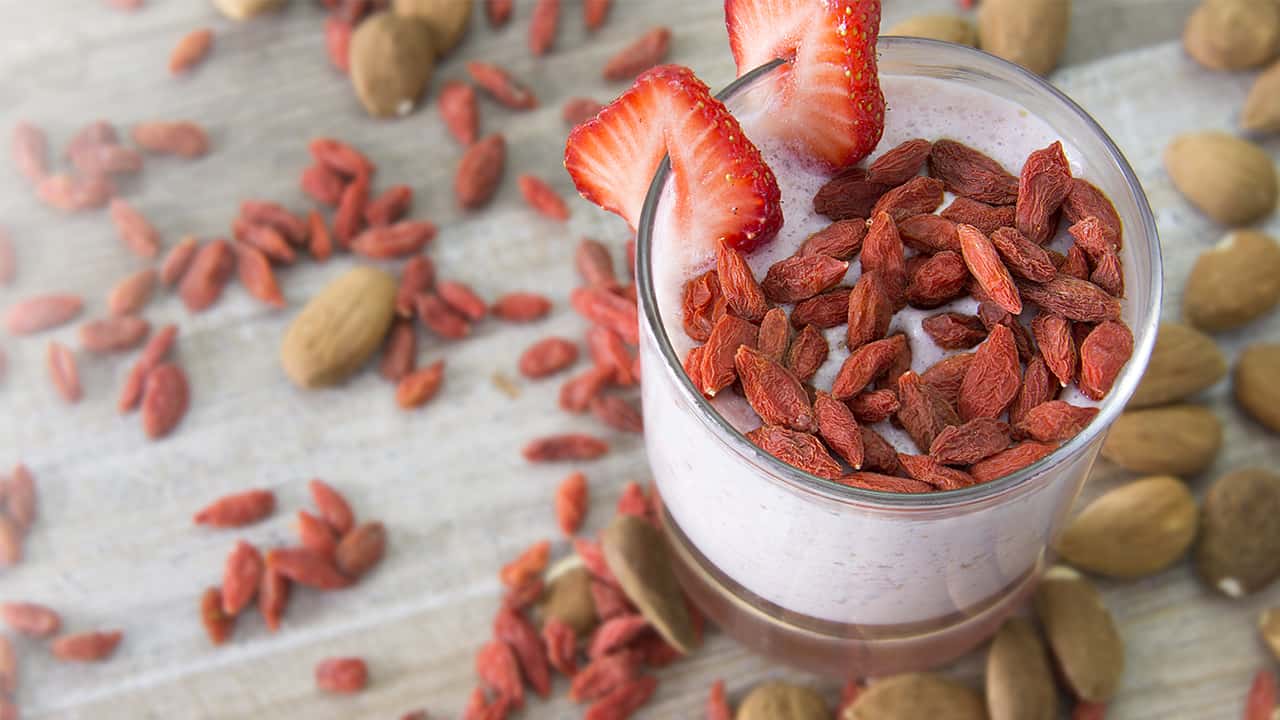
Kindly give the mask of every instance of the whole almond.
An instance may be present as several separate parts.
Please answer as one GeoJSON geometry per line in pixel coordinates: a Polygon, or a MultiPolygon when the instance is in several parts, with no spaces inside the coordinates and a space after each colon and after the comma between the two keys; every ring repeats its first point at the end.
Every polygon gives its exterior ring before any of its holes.
{"type": "Polygon", "coordinates": [[[1189,325],[1175,322],[1165,322],[1160,325],[1155,345],[1146,369],[1137,389],[1127,405],[1130,410],[1161,405],[1182,400],[1214,385],[1226,374],[1226,361],[1224,355],[1212,339],[1189,325]]]}
{"type": "Polygon", "coordinates": [[[423,21],[429,28],[432,45],[442,55],[449,52],[460,42],[468,27],[474,2],[453,0],[393,0],[392,9],[396,14],[413,17],[423,21]]]}
{"type": "Polygon", "coordinates": [[[1270,155],[1256,144],[1219,131],[1206,131],[1176,136],[1164,151],[1164,163],[1174,185],[1191,203],[1220,224],[1233,227],[1250,224],[1268,215],[1275,209],[1277,200],[1277,177],[1270,155]]]}
{"type": "Polygon", "coordinates": [[[663,638],[682,653],[689,653],[696,644],[696,638],[686,605],[672,569],[665,541],[659,531],[647,521],[633,515],[620,514],[601,535],[601,544],[608,567],[614,574],[627,597],[650,622],[663,638]]]}
{"type": "Polygon", "coordinates": [[[1070,17],[1070,0],[984,0],[979,17],[979,34],[982,49],[1026,68],[1044,76],[1054,69],[1065,46],[1070,17]]]}
{"type": "Polygon", "coordinates": [[[592,580],[589,571],[582,565],[567,570],[556,576],[547,587],[541,610],[544,621],[553,618],[559,619],[571,627],[580,638],[586,638],[596,625],[597,617],[594,601],[590,588],[592,580]]]}
{"type": "Polygon", "coordinates": [[[1259,632],[1275,658],[1280,659],[1280,607],[1272,607],[1262,612],[1259,618],[1259,632]]]}
{"type": "Polygon", "coordinates": [[[1114,423],[1101,451],[1104,457],[1126,469],[1138,473],[1186,477],[1194,475],[1206,469],[1216,457],[1222,443],[1222,429],[1220,421],[1212,411],[1204,407],[1191,405],[1172,406],[1124,412],[1114,423]]]}
{"type": "Polygon", "coordinates": [[[759,684],[741,701],[734,720],[828,720],[831,716],[823,697],[811,688],[775,681],[759,684]]]}
{"type": "Polygon", "coordinates": [[[1255,419],[1275,432],[1280,433],[1280,343],[1259,343],[1247,347],[1238,359],[1233,378],[1234,393],[1238,403],[1255,419]]]}
{"type": "Polygon", "coordinates": [[[506,145],[504,136],[494,133],[474,143],[467,149],[459,163],[455,176],[455,194],[461,207],[468,209],[474,209],[485,205],[493,196],[501,179],[505,163],[506,145]]]}
{"type": "Polygon", "coordinates": [[[1006,621],[994,638],[987,657],[986,674],[986,697],[988,710],[991,720],[1056,720],[1058,700],[1054,678],[1045,646],[1031,622],[1025,618],[1015,617],[1006,621]]]}
{"type": "Polygon", "coordinates": [[[335,279],[310,301],[294,319],[284,337],[281,347],[281,362],[286,373],[300,388],[311,388],[336,384],[362,366],[381,344],[393,318],[396,282],[394,277],[382,270],[369,267],[358,267],[335,279]]]}
{"type": "Polygon", "coordinates": [[[1280,6],[1268,0],[1205,0],[1189,17],[1184,30],[1183,41],[1186,51],[1200,64],[1213,70],[1241,70],[1260,66],[1273,58],[1280,47],[1280,6]]]}
{"type": "Polygon", "coordinates": [[[376,117],[402,116],[410,112],[422,96],[432,76],[435,56],[429,29],[422,20],[385,11],[371,16],[360,23],[353,34],[349,50],[350,74],[357,95],[368,113],[376,117]]]}
{"type": "Polygon", "coordinates": [[[1204,496],[1200,520],[1200,533],[1195,552],[1195,562],[1198,573],[1203,581],[1230,597],[1238,597],[1261,590],[1280,575],[1280,475],[1262,469],[1250,468],[1233,472],[1217,479],[1204,496]]]}
{"type": "Polygon", "coordinates": [[[213,0],[214,6],[228,17],[234,20],[247,20],[263,13],[276,10],[284,6],[288,0],[213,0]]]}
{"type": "Polygon", "coordinates": [[[1095,500],[1071,521],[1058,541],[1057,550],[1066,561],[1083,570],[1117,578],[1136,578],[1159,572],[1182,558],[1195,540],[1198,512],[1195,500],[1182,481],[1170,476],[1156,476],[1141,479],[1110,491],[1095,500]]]}
{"type": "Polygon", "coordinates": [[[912,17],[898,23],[884,33],[885,35],[929,38],[972,47],[976,46],[978,41],[977,30],[970,20],[955,16],[944,14],[927,14],[912,17]]]}
{"type": "Polygon", "coordinates": [[[1055,566],[1046,572],[1035,595],[1035,609],[1062,676],[1078,698],[1093,702],[1106,702],[1116,693],[1124,667],[1124,646],[1111,615],[1104,605],[1096,588],[1076,571],[1064,566],[1055,566]]]}
{"type": "Polygon", "coordinates": [[[986,720],[987,716],[982,697],[977,691],[943,676],[929,673],[908,673],[889,677],[875,681],[844,711],[839,720],[919,720],[927,717],[933,720],[986,720]]]}
{"type": "Polygon", "coordinates": [[[1248,131],[1260,133],[1280,133],[1280,62],[1276,62],[1256,78],[1247,98],[1241,114],[1241,127],[1248,131]]]}
{"type": "Polygon", "coordinates": [[[1190,271],[1183,296],[1183,315],[1188,322],[1208,332],[1222,331],[1245,325],[1272,310],[1280,300],[1280,246],[1269,236],[1250,230],[1241,230],[1232,233],[1212,248],[1201,253],[1190,271]]]}

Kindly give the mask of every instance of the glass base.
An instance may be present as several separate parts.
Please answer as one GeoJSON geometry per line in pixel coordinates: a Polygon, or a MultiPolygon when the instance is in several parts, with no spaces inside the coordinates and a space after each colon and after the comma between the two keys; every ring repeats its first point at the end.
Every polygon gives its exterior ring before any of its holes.
{"type": "Polygon", "coordinates": [[[1043,556],[1030,572],[978,605],[928,622],[905,625],[852,625],[820,620],[792,613],[759,597],[725,577],[694,548],[663,507],[658,511],[671,553],[673,567],[684,590],[709,619],[740,644],[775,661],[805,671],[840,679],[859,678],[925,670],[942,666],[971,651],[994,634],[1005,619],[1030,598],[1045,565],[1043,556]]]}

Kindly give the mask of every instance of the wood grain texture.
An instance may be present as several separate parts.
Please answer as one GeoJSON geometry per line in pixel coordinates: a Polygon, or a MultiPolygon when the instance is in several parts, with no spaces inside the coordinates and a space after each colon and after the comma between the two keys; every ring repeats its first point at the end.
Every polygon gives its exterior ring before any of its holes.
{"type": "MultiPolygon", "coordinates": [[[[450,174],[461,153],[430,105],[395,123],[366,119],[346,81],[326,65],[319,9],[299,0],[283,14],[242,25],[228,22],[203,1],[152,2],[137,14],[114,12],[99,1],[36,3],[5,0],[0,39],[0,132],[25,118],[47,128],[57,148],[85,121],[190,118],[209,124],[215,151],[199,162],[150,157],[142,177],[122,183],[122,192],[155,222],[168,248],[183,235],[225,236],[240,200],[255,196],[309,208],[297,185],[309,136],[349,138],[380,163],[379,184],[408,183],[416,190],[414,214],[442,227],[431,251],[443,275],[470,282],[486,298],[517,288],[547,293],[557,304],[549,320],[516,328],[486,322],[464,343],[422,342],[420,362],[447,357],[446,383],[433,405],[415,414],[396,410],[390,388],[370,370],[338,389],[303,394],[286,381],[275,356],[283,329],[302,302],[352,263],[346,258],[289,269],[281,279],[290,310],[269,311],[235,287],[211,312],[189,317],[170,293],[156,299],[145,315],[153,324],[180,323],[178,357],[192,380],[191,410],[172,438],[149,445],[135,418],[120,421],[113,400],[132,357],[85,358],[80,367],[87,397],[74,408],[57,402],[40,365],[48,338],[74,343],[72,327],[32,340],[1,340],[11,364],[0,392],[0,467],[22,459],[39,478],[40,510],[23,565],[0,576],[0,594],[57,606],[68,630],[120,627],[128,634],[112,662],[90,666],[58,665],[38,643],[20,641],[23,684],[18,696],[25,718],[391,718],[418,706],[454,718],[473,684],[472,658],[498,602],[497,568],[533,540],[552,537],[555,554],[569,551],[555,529],[550,497],[569,467],[529,467],[517,447],[537,433],[594,429],[591,421],[554,411],[558,380],[515,381],[522,393],[514,400],[493,386],[494,372],[514,379],[517,351],[549,333],[578,338],[584,326],[567,308],[573,246],[580,235],[593,235],[619,251],[627,233],[621,222],[575,198],[568,225],[546,221],[525,210],[513,180],[519,172],[537,172],[568,197],[572,187],[559,166],[564,135],[558,105],[571,94],[606,99],[623,88],[598,78],[603,61],[638,33],[659,22],[674,28],[671,59],[690,65],[715,87],[732,78],[719,1],[619,0],[607,25],[588,38],[577,1],[563,1],[563,25],[553,53],[534,60],[523,33],[532,2],[520,1],[512,24],[494,33],[478,13],[460,51],[440,64],[432,87],[464,75],[462,60],[478,57],[503,64],[538,91],[542,107],[519,115],[482,100],[482,132],[503,131],[510,148],[507,177],[488,211],[467,215],[454,207],[450,174]],[[230,644],[211,649],[196,616],[199,593],[218,579],[224,554],[238,537],[266,545],[291,541],[291,512],[308,504],[305,481],[320,475],[347,493],[360,517],[382,519],[389,531],[388,557],[359,587],[338,593],[296,592],[280,632],[270,635],[256,615],[242,619],[230,644]],[[192,527],[190,514],[215,496],[250,487],[273,488],[281,506],[274,518],[240,532],[192,527]],[[313,690],[312,667],[323,656],[359,654],[370,661],[371,689],[352,698],[321,697],[313,690]],[[168,52],[182,33],[205,24],[216,30],[210,61],[180,80],[164,71],[168,52]]],[[[1109,128],[1143,180],[1161,226],[1168,282],[1166,317],[1178,315],[1180,287],[1196,254],[1222,234],[1177,196],[1160,166],[1160,150],[1173,134],[1208,126],[1233,128],[1250,76],[1208,73],[1189,62],[1174,42],[1191,0],[1077,0],[1066,68],[1053,79],[1109,128]]],[[[1268,660],[1253,631],[1257,611],[1280,600],[1280,586],[1235,603],[1205,591],[1185,564],[1137,584],[1101,583],[1128,645],[1128,672],[1109,719],[1238,718],[1251,673],[1268,660]]],[[[11,229],[18,248],[18,281],[0,292],[0,307],[37,290],[85,292],[89,315],[103,314],[111,283],[144,265],[121,249],[103,212],[63,218],[36,204],[13,172],[0,169],[0,220],[11,229]]],[[[644,718],[698,718],[711,680],[725,677],[735,698],[761,678],[787,675],[715,634],[702,651],[667,673],[644,718]]],[[[1278,441],[1235,409],[1224,382],[1205,397],[1226,421],[1225,450],[1211,471],[1190,481],[1197,493],[1221,471],[1280,461],[1278,441]]],[[[583,467],[591,481],[593,509],[585,530],[593,533],[608,516],[625,480],[647,478],[641,442],[612,434],[615,453],[583,467]]],[[[1280,316],[1222,337],[1231,358],[1251,339],[1280,337],[1280,316]]],[[[953,9],[951,0],[887,1],[887,24],[921,9],[953,9]]],[[[562,699],[534,705],[525,717],[570,718],[580,711],[562,699]]],[[[1086,499],[1129,478],[1100,463],[1086,499]]],[[[983,659],[976,654],[955,666],[960,677],[976,681],[983,659]]]]}

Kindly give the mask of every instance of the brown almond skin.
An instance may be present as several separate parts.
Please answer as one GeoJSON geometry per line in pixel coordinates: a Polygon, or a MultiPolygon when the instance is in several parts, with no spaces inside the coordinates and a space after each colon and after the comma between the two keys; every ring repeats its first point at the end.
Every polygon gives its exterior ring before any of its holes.
{"type": "Polygon", "coordinates": [[[1195,551],[1195,563],[1198,574],[1206,584],[1231,597],[1239,597],[1266,588],[1280,573],[1280,475],[1262,469],[1250,468],[1235,471],[1217,479],[1204,496],[1200,519],[1200,535],[1195,551]]]}
{"type": "Polygon", "coordinates": [[[394,316],[396,281],[394,277],[382,270],[369,267],[358,267],[335,279],[310,301],[294,319],[286,333],[281,346],[281,361],[287,376],[300,388],[313,388],[339,383],[364,364],[380,346],[394,316]]]}
{"type": "Polygon", "coordinates": [[[1221,423],[1215,413],[1207,408],[1193,405],[1177,405],[1124,412],[1114,423],[1101,450],[1103,457],[1130,471],[1146,474],[1186,477],[1196,475],[1209,467],[1217,456],[1222,442],[1222,430],[1221,423]]]}
{"type": "Polygon", "coordinates": [[[987,715],[981,694],[972,689],[943,676],[927,673],[908,673],[881,679],[874,681],[843,714],[838,720],[921,720],[926,717],[932,720],[987,720],[987,715]]]}
{"type": "Polygon", "coordinates": [[[1267,216],[1275,209],[1277,200],[1277,179],[1273,162],[1269,154],[1256,144],[1220,131],[1203,131],[1174,137],[1164,152],[1164,163],[1174,185],[1190,202],[1219,224],[1235,227],[1251,224],[1267,216]]]}
{"type": "Polygon", "coordinates": [[[657,529],[646,521],[633,515],[624,514],[617,516],[601,535],[601,546],[608,566],[614,574],[627,597],[669,643],[682,653],[689,653],[696,644],[696,638],[686,605],[676,580],[664,539],[657,529]]]}
{"type": "Polygon", "coordinates": [[[1070,0],[983,0],[979,16],[979,35],[982,49],[1026,68],[1037,74],[1046,75],[1055,68],[1065,46],[1070,17],[1070,0]]]}
{"type": "Polygon", "coordinates": [[[1271,134],[1280,132],[1280,62],[1276,62],[1258,76],[1247,98],[1241,114],[1241,127],[1250,132],[1271,134]]]}
{"type": "Polygon", "coordinates": [[[1181,559],[1194,541],[1198,523],[1198,509],[1194,498],[1182,481],[1170,476],[1153,476],[1123,485],[1097,498],[1072,520],[1055,547],[1064,560],[1083,570],[1115,578],[1136,578],[1159,572],[1181,559]]]}
{"type": "Polygon", "coordinates": [[[887,35],[928,38],[973,47],[977,45],[978,37],[976,28],[968,19],[946,14],[925,14],[909,18],[898,23],[883,34],[887,35]]]}
{"type": "Polygon", "coordinates": [[[1214,385],[1227,373],[1226,358],[1212,338],[1186,324],[1175,322],[1165,322],[1160,325],[1155,345],[1140,384],[1127,405],[1128,410],[1168,404],[1182,400],[1214,385]]]}
{"type": "Polygon", "coordinates": [[[758,685],[743,699],[735,715],[735,720],[828,720],[832,717],[824,699],[810,688],[774,681],[758,685]]]}
{"type": "Polygon", "coordinates": [[[381,12],[367,18],[358,25],[352,36],[349,50],[351,78],[358,97],[369,114],[375,117],[391,117],[407,114],[424,94],[432,76],[435,55],[430,30],[426,23],[414,17],[381,12]]]}
{"type": "Polygon", "coordinates": [[[1275,433],[1280,433],[1280,343],[1259,343],[1247,347],[1238,359],[1233,378],[1233,387],[1236,400],[1249,415],[1275,433]]]}
{"type": "Polygon", "coordinates": [[[1200,254],[1189,274],[1183,295],[1183,315],[1189,323],[1207,332],[1218,332],[1243,326],[1270,312],[1280,301],[1280,245],[1270,236],[1255,231],[1241,230],[1233,233],[1216,245],[1200,254]]]}
{"type": "Polygon", "coordinates": [[[593,597],[590,590],[591,576],[585,567],[580,566],[569,569],[557,576],[548,585],[541,608],[543,619],[557,618],[569,625],[581,639],[585,639],[598,622],[593,597]]]}
{"type": "Polygon", "coordinates": [[[1105,702],[1113,697],[1119,685],[1124,667],[1124,646],[1111,615],[1095,587],[1075,571],[1064,566],[1056,566],[1047,571],[1035,595],[1034,606],[1063,678],[1078,698],[1093,702],[1105,702]]]}
{"type": "Polygon", "coordinates": [[[471,18],[473,2],[458,2],[454,0],[393,0],[392,9],[398,15],[414,17],[425,23],[429,28],[430,37],[433,45],[440,54],[448,53],[460,42],[466,31],[471,18]]]}
{"type": "Polygon", "coordinates": [[[1031,622],[1024,618],[1016,617],[1008,620],[995,636],[988,654],[986,669],[986,698],[990,720],[1056,720],[1059,702],[1052,670],[1045,646],[1031,622]]]}

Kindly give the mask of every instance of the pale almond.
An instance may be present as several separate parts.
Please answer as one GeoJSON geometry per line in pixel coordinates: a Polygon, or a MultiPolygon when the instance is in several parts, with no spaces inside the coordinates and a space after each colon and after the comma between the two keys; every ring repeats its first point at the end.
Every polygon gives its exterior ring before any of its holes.
{"type": "Polygon", "coordinates": [[[1182,400],[1214,385],[1227,373],[1226,359],[1214,340],[1189,325],[1175,322],[1165,322],[1160,325],[1155,345],[1141,382],[1126,407],[1133,409],[1162,405],[1182,400]]]}
{"type": "Polygon", "coordinates": [[[1113,696],[1118,688],[1124,667],[1124,646],[1113,619],[1096,588],[1077,572],[1065,566],[1056,566],[1046,572],[1035,595],[1035,608],[1062,676],[1078,698],[1092,702],[1105,702],[1113,696]]]}
{"type": "Polygon", "coordinates": [[[1280,433],[1280,343],[1259,343],[1247,347],[1238,359],[1233,378],[1234,392],[1237,402],[1256,420],[1274,432],[1280,433]]]}
{"type": "Polygon", "coordinates": [[[1270,312],[1280,301],[1280,246],[1270,237],[1257,231],[1241,230],[1229,235],[1215,246],[1201,253],[1189,273],[1183,296],[1183,315],[1188,322],[1208,332],[1227,330],[1247,324],[1270,312]]]}
{"type": "Polygon", "coordinates": [[[312,299],[294,319],[286,333],[281,346],[281,361],[287,375],[300,387],[310,388],[339,383],[365,363],[380,346],[393,318],[396,280],[386,272],[372,267],[357,267],[334,280],[312,299]]]}
{"type": "Polygon", "coordinates": [[[1046,75],[1055,68],[1065,46],[1070,18],[1070,0],[983,0],[979,18],[979,34],[982,49],[1026,68],[1037,74],[1046,75]]]}
{"type": "Polygon", "coordinates": [[[1247,97],[1241,116],[1241,127],[1248,131],[1260,133],[1280,133],[1280,62],[1276,62],[1257,77],[1247,97]]]}
{"type": "Polygon", "coordinates": [[[1124,412],[1114,423],[1101,451],[1104,457],[1126,469],[1138,473],[1187,477],[1200,473],[1208,467],[1216,457],[1223,441],[1221,422],[1210,409],[1192,405],[1171,406],[1124,412]]]}
{"type": "Polygon", "coordinates": [[[1164,151],[1164,164],[1175,186],[1194,205],[1218,223],[1232,227],[1250,224],[1268,215],[1275,209],[1277,200],[1277,178],[1271,156],[1258,145],[1219,131],[1207,131],[1180,135],[1173,139],[1164,151]]]}
{"type": "Polygon", "coordinates": [[[1031,622],[1025,618],[1015,617],[1006,621],[994,638],[988,654],[986,668],[986,700],[991,720],[1056,720],[1059,701],[1046,647],[1031,622]]]}
{"type": "MultiPolygon", "coordinates": [[[[927,717],[933,720],[986,720],[988,716],[984,708],[982,696],[978,692],[947,677],[928,673],[908,673],[875,680],[843,713],[839,720],[919,720],[927,717]]],[[[787,717],[779,715],[770,717],[787,717]]]]}
{"type": "Polygon", "coordinates": [[[1136,578],[1159,572],[1181,559],[1190,547],[1196,536],[1198,511],[1195,500],[1183,482],[1171,476],[1155,476],[1141,479],[1114,489],[1096,499],[1071,521],[1057,543],[1057,550],[1064,560],[1084,570],[1115,578],[1136,578]]]}
{"type": "Polygon", "coordinates": [[[977,45],[978,38],[975,26],[968,19],[946,14],[925,14],[909,18],[895,25],[883,34],[888,35],[927,38],[973,47],[977,45]]]}
{"type": "Polygon", "coordinates": [[[1184,48],[1195,60],[1205,67],[1216,70],[1241,70],[1260,66],[1273,58],[1280,47],[1280,6],[1272,0],[1205,0],[1189,17],[1183,33],[1184,48]]]}

